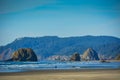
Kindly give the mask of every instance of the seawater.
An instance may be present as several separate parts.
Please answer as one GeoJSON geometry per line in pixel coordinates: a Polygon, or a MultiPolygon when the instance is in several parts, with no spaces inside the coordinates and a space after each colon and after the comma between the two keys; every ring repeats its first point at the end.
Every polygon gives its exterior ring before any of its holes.
{"type": "Polygon", "coordinates": [[[24,71],[39,70],[43,70],[58,69],[119,69],[120,67],[120,62],[110,62],[102,63],[98,61],[93,61],[83,62],[85,61],[81,62],[71,62],[55,61],[41,61],[37,62],[0,62],[0,72],[20,72],[24,71]]]}

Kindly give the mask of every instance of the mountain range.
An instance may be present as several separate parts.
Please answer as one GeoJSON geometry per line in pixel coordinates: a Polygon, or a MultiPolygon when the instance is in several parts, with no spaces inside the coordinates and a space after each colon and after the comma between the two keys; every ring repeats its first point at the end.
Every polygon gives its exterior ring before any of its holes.
{"type": "Polygon", "coordinates": [[[37,56],[39,60],[42,59],[44,59],[54,55],[66,56],[70,56],[71,55],[75,52],[81,53],[79,54],[82,55],[86,49],[91,48],[93,49],[98,53],[99,57],[104,58],[111,58],[111,59],[116,57],[119,53],[120,55],[120,38],[118,38],[110,36],[88,36],[72,37],[62,37],[62,38],[55,36],[45,36],[43,37],[27,37],[19,38],[8,44],[4,46],[0,46],[0,60],[6,60],[10,58],[11,58],[11,57],[13,53],[14,52],[18,49],[23,48],[29,48],[33,49],[37,56]]]}

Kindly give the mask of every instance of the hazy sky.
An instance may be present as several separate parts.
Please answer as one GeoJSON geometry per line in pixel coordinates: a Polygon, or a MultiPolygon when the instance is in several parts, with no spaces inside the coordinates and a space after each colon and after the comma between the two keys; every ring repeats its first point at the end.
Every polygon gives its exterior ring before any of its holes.
{"type": "Polygon", "coordinates": [[[102,35],[115,36],[120,38],[120,0],[0,0],[0,45],[4,45],[9,43],[16,39],[16,38],[28,36],[34,37],[41,36],[57,36],[64,37],[75,36],[94,35],[102,35]]]}

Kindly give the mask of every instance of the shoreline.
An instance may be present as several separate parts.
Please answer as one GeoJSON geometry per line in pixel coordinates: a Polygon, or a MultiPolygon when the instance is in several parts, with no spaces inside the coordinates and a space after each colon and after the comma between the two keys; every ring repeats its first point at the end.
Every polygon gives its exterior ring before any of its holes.
{"type": "Polygon", "coordinates": [[[29,74],[27,75],[32,74],[43,74],[56,73],[60,73],[67,72],[65,73],[72,72],[93,72],[100,71],[98,72],[109,71],[119,71],[120,73],[120,68],[116,69],[56,69],[42,70],[32,70],[28,71],[14,72],[0,72],[0,76],[1,76],[5,75],[3,76],[11,75],[18,75],[27,74],[25,75],[29,74]]]}
{"type": "Polygon", "coordinates": [[[3,80],[120,80],[120,69],[84,69],[80,70],[82,69],[77,70],[79,69],[76,69],[72,70],[42,70],[34,71],[36,70],[23,72],[5,73],[0,73],[0,79],[3,80]]]}

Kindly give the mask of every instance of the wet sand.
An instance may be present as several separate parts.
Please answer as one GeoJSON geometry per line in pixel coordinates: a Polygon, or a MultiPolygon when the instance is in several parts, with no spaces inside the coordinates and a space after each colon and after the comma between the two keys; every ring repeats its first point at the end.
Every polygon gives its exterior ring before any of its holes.
{"type": "Polygon", "coordinates": [[[108,70],[104,69],[98,69],[100,70],[96,69],[92,70],[86,69],[88,70],[84,69],[86,70],[79,70],[75,69],[77,70],[42,70],[36,71],[22,72],[6,73],[0,73],[0,80],[120,80],[120,69],[106,69],[108,70]]]}

